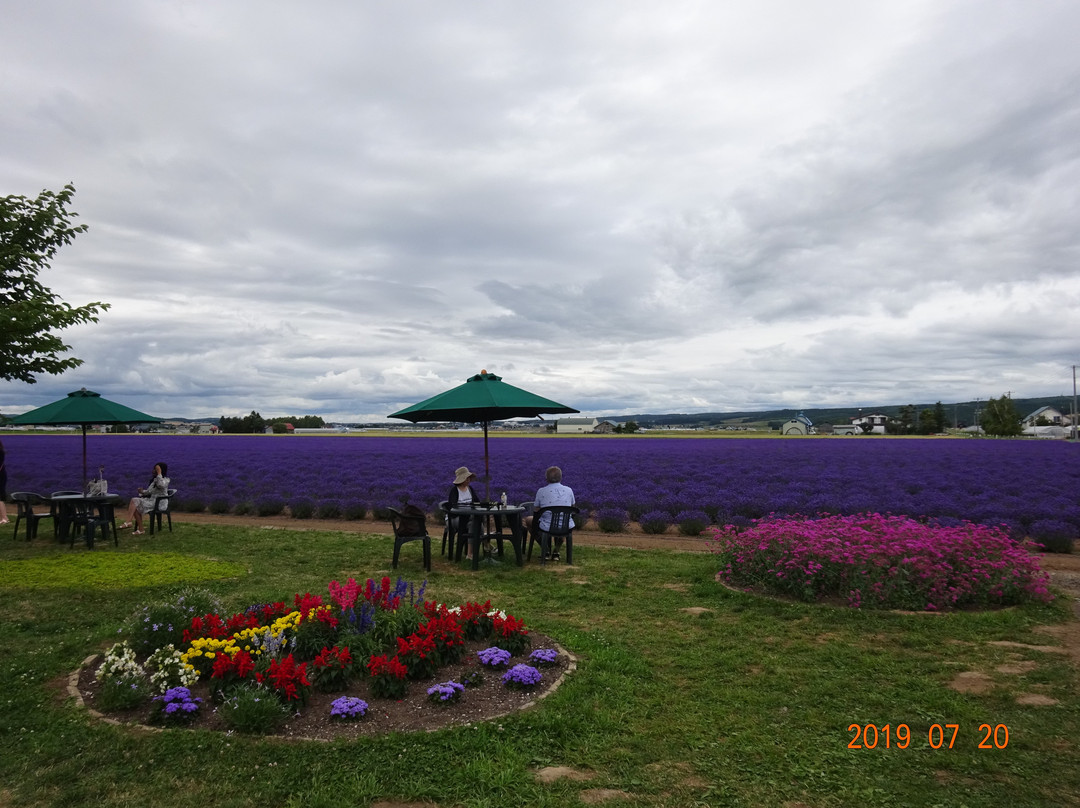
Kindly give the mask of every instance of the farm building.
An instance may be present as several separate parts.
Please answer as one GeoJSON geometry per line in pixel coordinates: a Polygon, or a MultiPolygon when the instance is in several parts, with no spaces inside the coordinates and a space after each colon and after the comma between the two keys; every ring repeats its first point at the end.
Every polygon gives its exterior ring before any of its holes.
{"type": "Polygon", "coordinates": [[[781,432],[782,435],[806,435],[814,433],[813,422],[801,411],[798,415],[782,425],[781,432]]]}
{"type": "Polygon", "coordinates": [[[1058,409],[1050,406],[1043,406],[1031,413],[1022,420],[1022,427],[1047,426],[1060,426],[1067,422],[1068,418],[1061,413],[1058,409]],[[1041,418],[1045,423],[1038,424],[1041,418]]]}
{"type": "Polygon", "coordinates": [[[574,433],[578,434],[587,433],[592,433],[598,425],[598,419],[594,418],[580,417],[572,417],[570,418],[559,419],[556,423],[556,432],[561,433],[574,433]]]}
{"type": "Polygon", "coordinates": [[[861,427],[864,425],[870,425],[870,433],[875,434],[885,434],[886,430],[886,424],[888,420],[888,416],[881,414],[869,414],[871,415],[862,416],[852,419],[852,424],[861,427]]]}

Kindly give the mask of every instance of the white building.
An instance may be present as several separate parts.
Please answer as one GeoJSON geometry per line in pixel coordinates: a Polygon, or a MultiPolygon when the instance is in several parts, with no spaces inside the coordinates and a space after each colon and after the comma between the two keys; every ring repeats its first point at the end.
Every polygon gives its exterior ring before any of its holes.
{"type": "Polygon", "coordinates": [[[559,419],[556,423],[556,432],[561,433],[592,433],[598,425],[598,419],[594,418],[580,417],[573,417],[569,418],[559,419]]]}

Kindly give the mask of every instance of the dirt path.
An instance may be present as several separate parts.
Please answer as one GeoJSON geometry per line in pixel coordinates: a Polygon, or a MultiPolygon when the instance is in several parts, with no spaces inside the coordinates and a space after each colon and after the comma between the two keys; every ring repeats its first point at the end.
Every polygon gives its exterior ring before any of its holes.
{"type": "MultiPolygon", "coordinates": [[[[173,512],[173,522],[205,524],[215,524],[272,529],[331,531],[393,535],[390,523],[367,519],[358,521],[307,519],[296,519],[284,516],[264,517],[185,513],[173,512]]],[[[631,549],[663,549],[687,552],[708,552],[707,539],[703,537],[685,537],[672,530],[665,534],[655,535],[645,534],[632,528],[631,532],[614,534],[587,530],[574,530],[575,545],[620,547],[631,549]]],[[[429,522],[428,526],[433,539],[441,537],[441,528],[429,522]]]]}

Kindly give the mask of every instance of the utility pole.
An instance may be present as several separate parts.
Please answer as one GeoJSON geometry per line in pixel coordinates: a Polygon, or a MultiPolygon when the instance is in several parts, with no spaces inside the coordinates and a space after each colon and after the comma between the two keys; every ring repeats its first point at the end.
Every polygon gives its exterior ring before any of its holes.
{"type": "Polygon", "coordinates": [[[1077,366],[1072,364],[1072,440],[1077,440],[1077,366]]]}

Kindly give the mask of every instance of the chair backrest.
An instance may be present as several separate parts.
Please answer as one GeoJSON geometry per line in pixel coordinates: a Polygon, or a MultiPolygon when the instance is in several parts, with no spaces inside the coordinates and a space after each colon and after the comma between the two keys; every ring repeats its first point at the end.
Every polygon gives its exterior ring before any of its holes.
{"type": "Polygon", "coordinates": [[[388,508],[391,524],[396,538],[413,537],[422,537],[426,535],[426,516],[423,511],[413,505],[406,505],[400,512],[393,508],[388,508]]]}
{"type": "Polygon", "coordinates": [[[15,492],[10,495],[10,499],[21,507],[25,506],[28,509],[35,505],[43,504],[49,501],[41,495],[31,492],[15,492]]]}
{"type": "Polygon", "coordinates": [[[169,511],[171,506],[171,498],[175,496],[177,489],[169,488],[167,491],[167,495],[163,495],[155,497],[154,509],[163,513],[169,511]]]}
{"type": "Polygon", "coordinates": [[[527,516],[532,514],[535,508],[535,502],[533,501],[521,502],[518,507],[524,508],[523,516],[527,516]]]}
{"type": "Polygon", "coordinates": [[[554,536],[565,536],[574,530],[573,516],[580,513],[580,508],[573,506],[547,506],[536,510],[534,523],[547,533],[554,536]],[[550,525],[545,529],[540,525],[544,513],[550,514],[550,525]]]}

